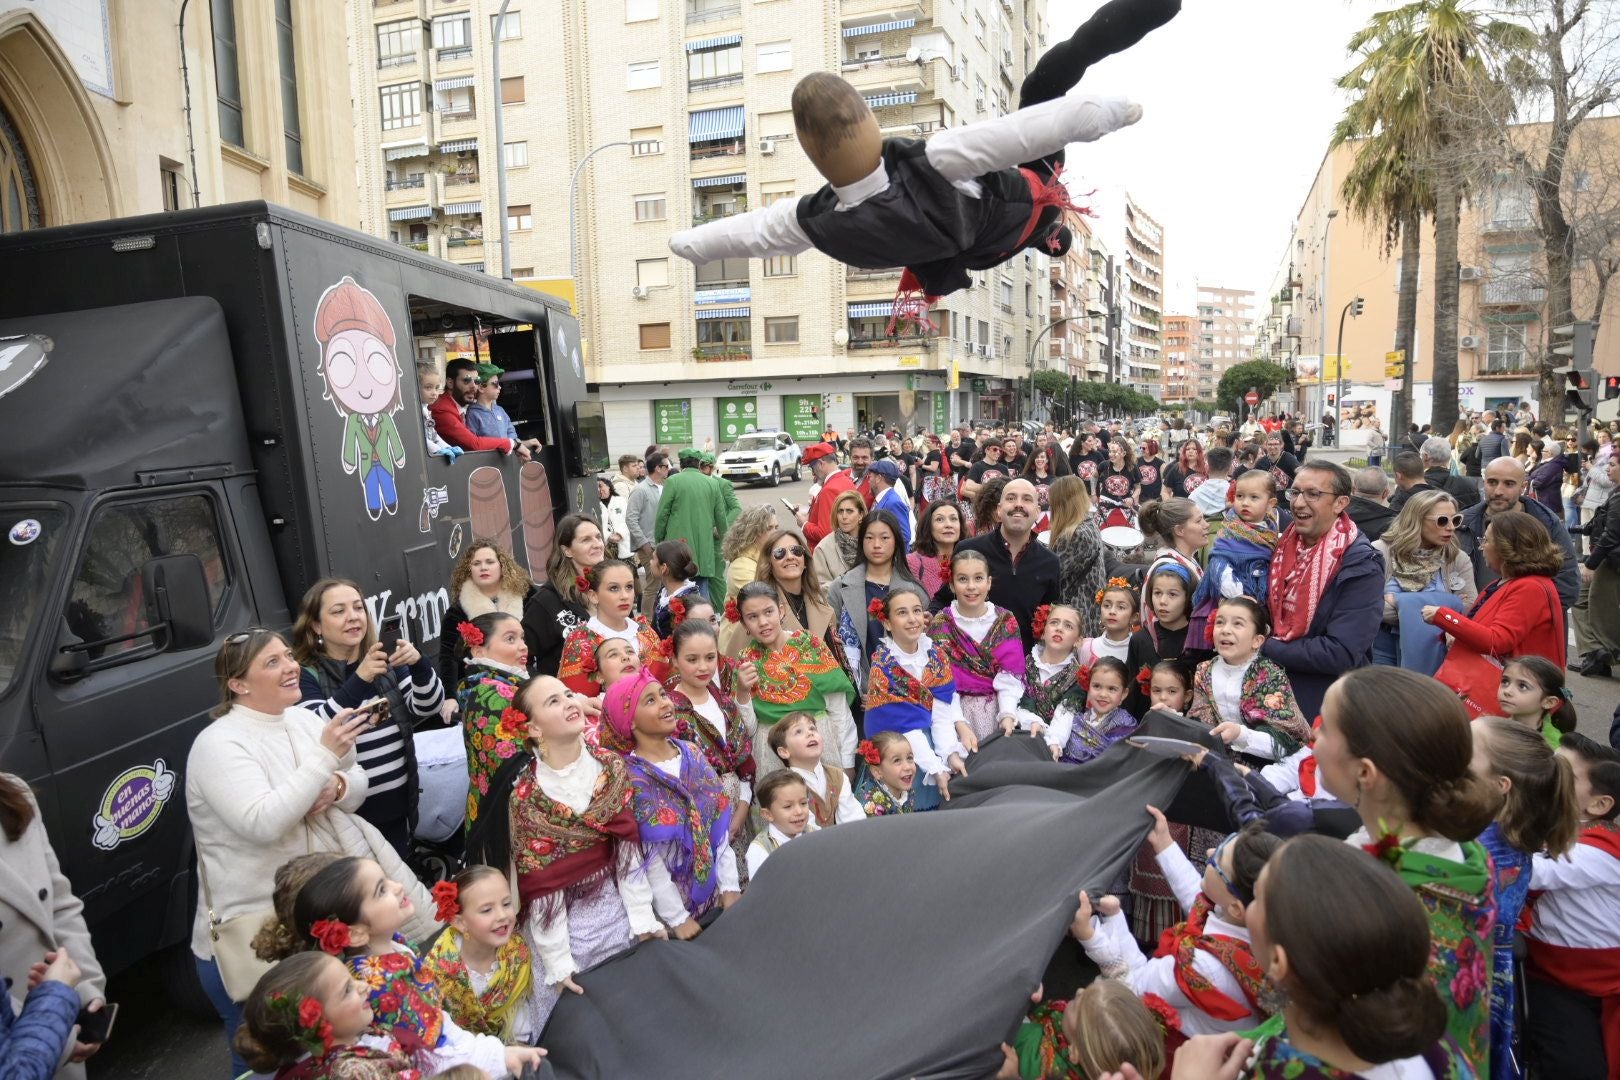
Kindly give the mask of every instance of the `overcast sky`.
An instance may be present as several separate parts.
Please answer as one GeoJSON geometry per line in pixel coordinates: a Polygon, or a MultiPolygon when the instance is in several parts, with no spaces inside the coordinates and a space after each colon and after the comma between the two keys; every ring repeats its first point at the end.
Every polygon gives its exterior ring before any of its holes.
{"type": "MultiPolygon", "coordinates": [[[[1308,191],[1345,100],[1332,82],[1350,66],[1344,43],[1374,12],[1392,5],[1371,0],[1184,0],[1182,14],[1131,50],[1095,66],[1080,85],[1080,91],[1131,97],[1145,107],[1142,123],[1087,146],[1071,147],[1068,160],[1076,191],[1125,188],[1165,227],[1169,312],[1189,314],[1197,283],[1250,289],[1264,298],[1289,239],[1291,225],[1308,191]]],[[[1100,0],[1048,0],[1049,44],[1067,36],[1100,5],[1100,0]]],[[[1105,240],[1116,234],[1118,222],[1096,221],[1105,240]]]]}

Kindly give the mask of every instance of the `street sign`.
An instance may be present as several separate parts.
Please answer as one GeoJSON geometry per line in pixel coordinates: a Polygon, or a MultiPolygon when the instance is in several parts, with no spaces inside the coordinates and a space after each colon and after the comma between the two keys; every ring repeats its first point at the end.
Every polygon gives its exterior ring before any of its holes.
{"type": "Polygon", "coordinates": [[[1386,353],[1385,375],[1386,379],[1399,379],[1403,377],[1406,355],[1404,350],[1397,350],[1386,353]]]}
{"type": "Polygon", "coordinates": [[[1257,391],[1252,389],[1245,394],[1244,399],[1245,403],[1251,407],[1258,405],[1261,399],[1257,391]]]}

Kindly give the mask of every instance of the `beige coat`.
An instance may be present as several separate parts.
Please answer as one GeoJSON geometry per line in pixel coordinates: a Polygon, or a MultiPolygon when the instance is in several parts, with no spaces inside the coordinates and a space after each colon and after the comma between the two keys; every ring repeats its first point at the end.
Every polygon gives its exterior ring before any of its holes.
{"type": "MultiPolygon", "coordinates": [[[[83,974],[76,990],[83,1004],[105,995],[105,978],[97,959],[83,915],[83,905],[61,870],[35,803],[33,820],[15,842],[0,834],[0,975],[8,979],[17,1012],[26,993],[29,967],[60,946],[65,946],[83,974]]],[[[84,1077],[83,1065],[67,1065],[58,1072],[59,1077],[84,1077]]]]}

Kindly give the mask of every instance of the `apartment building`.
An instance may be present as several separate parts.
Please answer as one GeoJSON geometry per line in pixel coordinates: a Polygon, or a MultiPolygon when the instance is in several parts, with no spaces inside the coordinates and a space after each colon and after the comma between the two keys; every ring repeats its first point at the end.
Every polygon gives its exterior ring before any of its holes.
{"type": "Polygon", "coordinates": [[[1179,404],[1183,405],[1199,399],[1213,400],[1213,388],[1208,395],[1204,395],[1199,378],[1200,370],[1199,318],[1187,315],[1164,315],[1163,320],[1162,357],[1162,386],[1161,399],[1166,405],[1179,404]]]}
{"type": "MultiPolygon", "coordinates": [[[[1338,190],[1355,157],[1355,143],[1327,152],[1306,195],[1273,279],[1270,312],[1260,329],[1259,351],[1267,358],[1293,366],[1298,382],[1290,408],[1319,417],[1335,387],[1339,366],[1338,334],[1341,316],[1358,295],[1366,301],[1362,317],[1345,319],[1343,340],[1344,400],[1335,403],[1340,410],[1374,408],[1387,425],[1394,383],[1385,378],[1386,353],[1394,347],[1400,252],[1384,257],[1382,230],[1348,216],[1338,190]]],[[[1538,397],[1537,373],[1547,347],[1544,264],[1532,197],[1521,183],[1506,175],[1463,206],[1460,228],[1458,375],[1460,407],[1476,410],[1538,397]]],[[[1426,423],[1432,412],[1434,277],[1433,223],[1426,222],[1422,234],[1414,373],[1413,420],[1426,423]]],[[[1620,117],[1588,120],[1571,155],[1570,182],[1590,192],[1589,225],[1614,219],[1602,204],[1617,197],[1605,175],[1586,176],[1578,162],[1604,160],[1620,142],[1620,117]]],[[[1613,373],[1620,337],[1615,319],[1601,318],[1596,349],[1598,370],[1613,373]]],[[[1596,286],[1588,260],[1580,260],[1574,278],[1577,311],[1590,314],[1596,286]]],[[[1534,141],[1541,125],[1522,125],[1514,137],[1534,141]]]]}
{"type": "MultiPolygon", "coordinates": [[[[605,406],[613,452],[639,451],[652,442],[729,442],[750,426],[785,428],[801,438],[875,423],[939,428],[959,418],[1012,415],[1049,307],[1047,259],[1025,252],[944,301],[932,314],[936,332],[885,335],[900,270],[855,271],[812,251],[796,258],[724,259],[696,267],[670,255],[667,240],[677,230],[812,192],[824,183],[795,141],[789,94],[800,77],[817,70],[839,71],[866,96],[886,136],[926,139],[937,131],[1003,114],[1016,106],[1017,88],[1045,42],[1044,0],[569,0],[546,7],[514,0],[520,24],[503,29],[500,89],[512,278],[572,295],[589,343],[588,376],[605,406]]],[[[491,96],[495,0],[356,0],[354,8],[363,202],[368,228],[490,273],[499,271],[491,96]]]]}
{"type": "Polygon", "coordinates": [[[1160,223],[1145,212],[1130,195],[1125,194],[1123,215],[1122,307],[1126,346],[1121,381],[1145,393],[1157,395],[1162,389],[1162,322],[1164,303],[1164,233],[1160,223]]]}
{"type": "Polygon", "coordinates": [[[1063,257],[1050,259],[1050,305],[1048,311],[1051,326],[1046,352],[1046,367],[1082,379],[1086,378],[1088,322],[1086,315],[1090,305],[1091,285],[1089,269],[1093,236],[1088,220],[1077,216],[1073,227],[1074,239],[1069,251],[1063,257]]]}
{"type": "Polygon", "coordinates": [[[172,5],[106,3],[102,0],[0,0],[0,231],[6,232],[244,200],[268,200],[351,227],[357,222],[342,6],[311,0],[213,0],[191,4],[182,23],[172,5]]]}
{"type": "Polygon", "coordinates": [[[1256,339],[1256,332],[1252,291],[1199,284],[1197,291],[1197,347],[1194,353],[1191,377],[1194,398],[1213,401],[1221,378],[1229,368],[1252,358],[1256,339]]]}

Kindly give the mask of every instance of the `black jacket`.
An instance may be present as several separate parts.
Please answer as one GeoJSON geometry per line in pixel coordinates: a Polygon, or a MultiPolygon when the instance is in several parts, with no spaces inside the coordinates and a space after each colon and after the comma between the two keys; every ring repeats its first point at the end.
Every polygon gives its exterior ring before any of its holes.
{"type": "Polygon", "coordinates": [[[1590,541],[1591,550],[1585,561],[1587,569],[1596,570],[1606,562],[1615,570],[1620,571],[1620,490],[1616,490],[1603,505],[1595,511],[1586,531],[1590,541]]]}
{"type": "Polygon", "coordinates": [[[1018,560],[1014,563],[1001,532],[998,528],[957,545],[956,551],[972,550],[982,553],[988,562],[991,581],[989,597],[990,602],[1011,612],[1018,621],[1025,651],[1031,649],[1036,639],[1031,624],[1035,609],[1041,605],[1060,602],[1061,563],[1057,555],[1031,535],[1018,560]]]}
{"type": "Polygon", "coordinates": [[[1389,508],[1397,515],[1412,496],[1424,491],[1435,490],[1434,486],[1425,481],[1410,488],[1397,488],[1391,496],[1389,504],[1389,508]]]}
{"type": "Polygon", "coordinates": [[[1433,467],[1425,470],[1424,477],[1426,483],[1432,487],[1445,491],[1451,495],[1457,504],[1459,510],[1465,510],[1479,502],[1481,498],[1480,489],[1468,477],[1452,475],[1446,467],[1433,467]]]}
{"type": "Polygon", "coordinates": [[[1389,506],[1358,495],[1352,495],[1346,513],[1364,535],[1371,541],[1378,541],[1398,517],[1398,512],[1389,506]]]}

